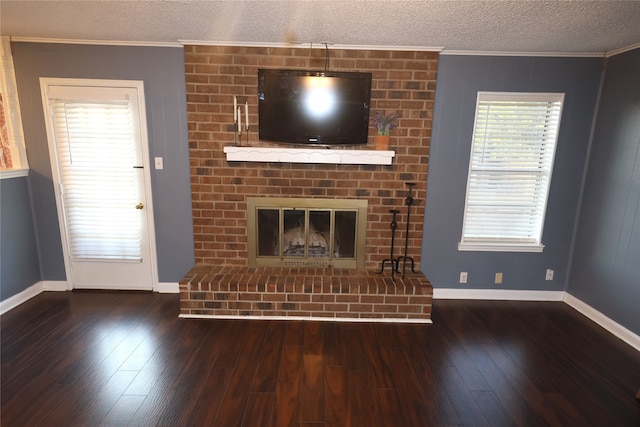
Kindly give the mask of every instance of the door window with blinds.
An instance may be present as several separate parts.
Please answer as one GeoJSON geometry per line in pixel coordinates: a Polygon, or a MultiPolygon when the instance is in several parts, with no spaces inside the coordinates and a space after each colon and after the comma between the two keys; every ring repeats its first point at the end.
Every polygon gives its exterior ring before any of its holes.
{"type": "Polygon", "coordinates": [[[564,94],[550,93],[512,93],[478,92],[476,112],[470,159],[462,234],[459,250],[541,252],[544,247],[541,240],[562,109],[564,94]]]}
{"type": "Polygon", "coordinates": [[[142,168],[141,156],[135,142],[138,124],[132,113],[136,96],[125,88],[96,88],[51,87],[48,93],[60,182],[60,190],[64,207],[64,220],[67,228],[69,253],[72,260],[107,260],[141,262],[142,257],[141,214],[134,208],[138,203],[141,207],[137,168],[142,168]]]}

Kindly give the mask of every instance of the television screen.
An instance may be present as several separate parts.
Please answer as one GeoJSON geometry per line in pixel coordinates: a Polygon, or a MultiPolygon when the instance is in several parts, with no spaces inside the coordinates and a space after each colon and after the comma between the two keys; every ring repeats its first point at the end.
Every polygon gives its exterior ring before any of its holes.
{"type": "Polygon", "coordinates": [[[367,144],[371,85],[371,73],[349,72],[333,72],[290,70],[258,69],[259,136],[260,140],[285,143],[323,145],[348,144],[367,144]]]}

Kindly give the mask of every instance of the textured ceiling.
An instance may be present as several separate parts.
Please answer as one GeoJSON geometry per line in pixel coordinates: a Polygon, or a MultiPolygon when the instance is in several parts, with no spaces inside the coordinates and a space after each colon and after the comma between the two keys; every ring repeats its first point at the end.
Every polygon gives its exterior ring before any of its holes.
{"type": "Polygon", "coordinates": [[[640,43],[640,1],[444,1],[440,0],[354,1],[279,1],[205,1],[183,0],[141,1],[14,1],[0,0],[0,29],[2,34],[16,37],[145,42],[162,42],[195,41],[238,44],[329,43],[340,46],[402,47],[435,48],[460,51],[551,53],[602,53],[626,48],[640,43]]]}

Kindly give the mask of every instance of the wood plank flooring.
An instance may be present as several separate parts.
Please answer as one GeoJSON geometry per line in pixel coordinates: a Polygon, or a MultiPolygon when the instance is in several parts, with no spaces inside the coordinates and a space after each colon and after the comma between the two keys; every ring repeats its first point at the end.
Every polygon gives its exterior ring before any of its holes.
{"type": "Polygon", "coordinates": [[[1,426],[270,426],[274,427],[353,426],[640,426],[640,402],[634,398],[640,384],[640,354],[564,304],[537,302],[433,301],[433,325],[230,320],[179,319],[179,295],[78,291],[44,293],[1,316],[1,426]]]}

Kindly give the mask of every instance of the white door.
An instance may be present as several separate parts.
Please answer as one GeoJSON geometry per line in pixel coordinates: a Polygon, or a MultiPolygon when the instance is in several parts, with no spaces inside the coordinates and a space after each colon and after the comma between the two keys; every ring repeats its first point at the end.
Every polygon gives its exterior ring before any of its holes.
{"type": "Polygon", "coordinates": [[[41,78],[41,85],[51,160],[65,259],[65,265],[70,288],[142,290],[152,290],[154,286],[155,269],[151,238],[152,219],[148,164],[144,95],[142,82],[41,78]]]}

